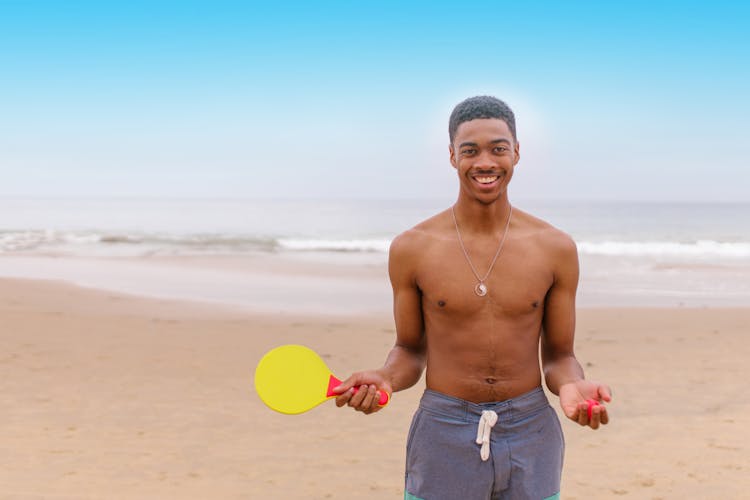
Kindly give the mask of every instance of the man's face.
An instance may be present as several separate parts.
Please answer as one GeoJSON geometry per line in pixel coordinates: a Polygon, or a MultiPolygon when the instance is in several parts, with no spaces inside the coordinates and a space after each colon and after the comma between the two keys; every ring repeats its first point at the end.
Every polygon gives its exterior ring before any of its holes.
{"type": "Polygon", "coordinates": [[[449,147],[451,164],[457,169],[462,191],[468,196],[486,204],[496,201],[507,188],[512,176],[515,166],[519,159],[519,144],[515,141],[509,128],[502,119],[476,119],[459,124],[453,142],[449,147]]]}

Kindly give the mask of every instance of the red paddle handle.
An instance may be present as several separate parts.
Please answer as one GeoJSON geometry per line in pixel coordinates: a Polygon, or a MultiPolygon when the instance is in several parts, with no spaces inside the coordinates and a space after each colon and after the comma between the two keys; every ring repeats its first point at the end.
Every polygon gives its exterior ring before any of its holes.
{"type": "MultiPolygon", "coordinates": [[[[334,388],[338,386],[343,382],[331,374],[330,374],[329,382],[326,395],[328,397],[337,396],[340,394],[332,392],[334,388]]],[[[389,401],[389,396],[387,392],[383,391],[377,391],[378,395],[378,406],[385,406],[389,401]]],[[[360,391],[358,387],[352,387],[353,395],[360,391]]]]}

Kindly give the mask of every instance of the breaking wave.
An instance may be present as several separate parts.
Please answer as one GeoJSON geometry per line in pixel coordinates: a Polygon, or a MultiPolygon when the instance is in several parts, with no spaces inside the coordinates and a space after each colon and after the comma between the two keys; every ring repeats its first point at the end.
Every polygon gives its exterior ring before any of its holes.
{"type": "MultiPolygon", "coordinates": [[[[164,252],[168,254],[274,252],[282,251],[297,252],[354,252],[387,253],[390,245],[390,238],[344,238],[266,237],[248,235],[212,233],[182,234],[92,231],[64,231],[42,230],[8,231],[0,231],[0,253],[33,253],[58,251],[73,254],[87,254],[93,252],[99,255],[144,255],[164,252]]],[[[579,252],[584,255],[635,257],[702,258],[726,258],[739,259],[750,258],[750,241],[731,241],[699,240],[692,242],[664,241],[582,241],[578,242],[579,252]]]]}

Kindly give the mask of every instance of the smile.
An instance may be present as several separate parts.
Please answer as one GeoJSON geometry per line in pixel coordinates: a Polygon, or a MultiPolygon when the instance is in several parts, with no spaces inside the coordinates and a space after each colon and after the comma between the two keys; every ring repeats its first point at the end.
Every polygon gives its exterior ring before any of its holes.
{"type": "Polygon", "coordinates": [[[500,182],[504,177],[504,172],[490,173],[483,172],[479,173],[479,172],[471,175],[472,180],[477,183],[478,187],[483,190],[494,189],[500,182]]]}
{"type": "Polygon", "coordinates": [[[480,176],[475,177],[475,180],[482,184],[490,184],[494,182],[498,179],[498,176],[494,175],[496,176],[486,176],[478,177],[480,176]]]}

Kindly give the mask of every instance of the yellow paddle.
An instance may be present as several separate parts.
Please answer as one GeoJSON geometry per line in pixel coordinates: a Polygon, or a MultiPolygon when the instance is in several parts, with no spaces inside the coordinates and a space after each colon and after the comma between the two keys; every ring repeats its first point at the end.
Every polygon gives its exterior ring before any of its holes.
{"type": "MultiPolygon", "coordinates": [[[[297,414],[305,412],[327,400],[339,396],[332,391],[342,382],[333,375],[325,363],[313,350],[301,345],[284,345],[275,348],[265,354],[256,367],[255,376],[255,388],[260,398],[270,408],[283,414],[297,414]]],[[[379,395],[378,405],[384,406],[389,402],[389,395],[384,391],[378,391],[379,395]]],[[[354,388],[355,393],[359,390],[354,388]]]]}

